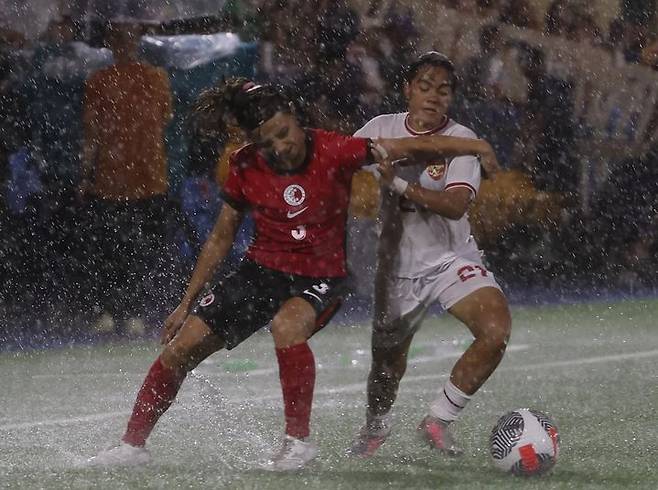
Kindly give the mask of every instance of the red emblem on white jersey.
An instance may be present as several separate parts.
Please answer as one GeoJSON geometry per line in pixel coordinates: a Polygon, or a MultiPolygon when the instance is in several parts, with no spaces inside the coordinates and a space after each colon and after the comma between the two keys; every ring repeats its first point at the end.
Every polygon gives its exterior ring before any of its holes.
{"type": "Polygon", "coordinates": [[[426,167],[426,171],[429,177],[436,181],[440,180],[445,175],[446,165],[444,164],[433,164],[426,167]]]}

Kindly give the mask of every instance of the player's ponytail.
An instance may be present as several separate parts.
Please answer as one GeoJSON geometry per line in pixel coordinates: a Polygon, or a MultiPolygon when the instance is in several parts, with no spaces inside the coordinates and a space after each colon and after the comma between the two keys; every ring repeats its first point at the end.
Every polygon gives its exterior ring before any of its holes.
{"type": "Polygon", "coordinates": [[[223,145],[228,136],[227,126],[232,120],[237,124],[235,113],[236,99],[239,93],[245,91],[254,86],[253,82],[243,77],[237,77],[224,80],[219,84],[202,92],[191,108],[190,120],[195,136],[207,139],[217,140],[223,145]]]}
{"type": "Polygon", "coordinates": [[[283,90],[272,85],[258,85],[248,79],[239,77],[226,80],[219,85],[203,92],[192,108],[194,118],[199,120],[198,125],[205,130],[212,132],[226,132],[226,122],[232,120],[240,127],[247,131],[252,131],[279,112],[294,112],[293,105],[290,99],[283,90]]]}

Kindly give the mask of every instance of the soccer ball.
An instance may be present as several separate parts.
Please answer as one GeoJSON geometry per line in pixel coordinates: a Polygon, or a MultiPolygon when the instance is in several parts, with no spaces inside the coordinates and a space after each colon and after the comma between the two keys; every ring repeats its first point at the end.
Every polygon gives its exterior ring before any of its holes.
{"type": "Polygon", "coordinates": [[[518,409],[505,414],[499,419],[490,436],[490,450],[495,466],[506,472],[510,472],[516,475],[530,476],[544,473],[553,467],[556,462],[559,452],[559,434],[556,426],[549,417],[539,411],[528,409],[518,409]]]}

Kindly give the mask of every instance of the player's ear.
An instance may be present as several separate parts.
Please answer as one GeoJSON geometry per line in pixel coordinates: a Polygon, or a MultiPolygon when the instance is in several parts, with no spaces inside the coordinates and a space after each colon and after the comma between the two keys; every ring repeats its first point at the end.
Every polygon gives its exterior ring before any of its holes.
{"type": "Polygon", "coordinates": [[[410,84],[407,80],[406,82],[405,80],[403,88],[403,93],[405,97],[406,100],[408,101],[410,98],[411,89],[410,84]]]}

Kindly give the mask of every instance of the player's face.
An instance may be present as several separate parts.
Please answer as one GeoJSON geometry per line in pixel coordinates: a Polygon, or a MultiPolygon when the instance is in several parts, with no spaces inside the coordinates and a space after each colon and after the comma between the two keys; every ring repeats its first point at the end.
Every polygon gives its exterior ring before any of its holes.
{"type": "Polygon", "coordinates": [[[266,121],[252,133],[252,139],[265,159],[276,169],[287,170],[294,169],[302,164],[306,156],[306,134],[296,119],[291,113],[277,112],[274,116],[266,121]]]}
{"type": "Polygon", "coordinates": [[[405,94],[407,98],[410,117],[419,130],[429,129],[440,125],[444,120],[453,99],[453,90],[450,84],[451,79],[449,71],[441,67],[427,66],[421,68],[412,81],[405,86],[405,94]]]}

